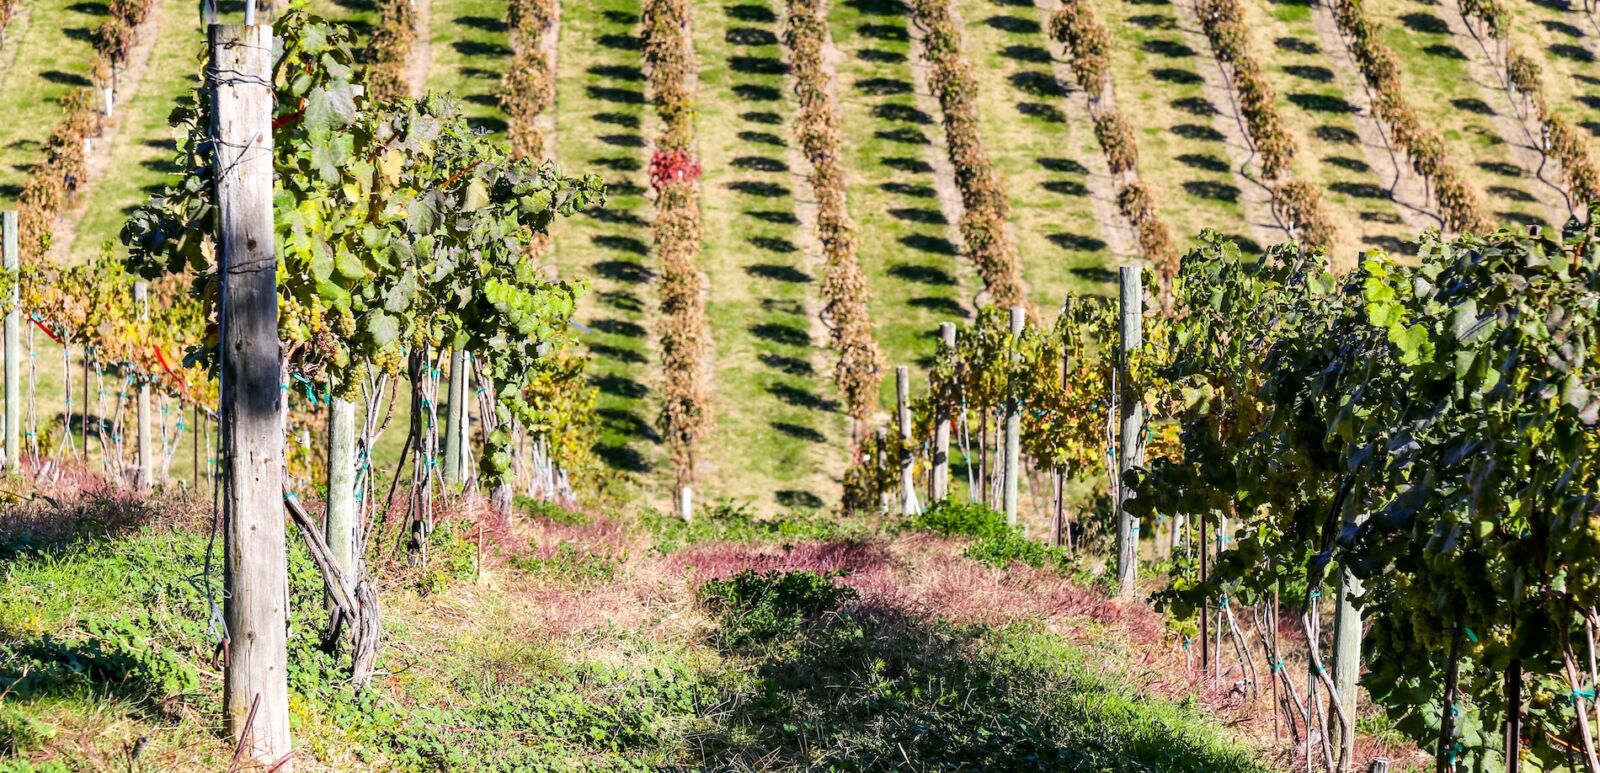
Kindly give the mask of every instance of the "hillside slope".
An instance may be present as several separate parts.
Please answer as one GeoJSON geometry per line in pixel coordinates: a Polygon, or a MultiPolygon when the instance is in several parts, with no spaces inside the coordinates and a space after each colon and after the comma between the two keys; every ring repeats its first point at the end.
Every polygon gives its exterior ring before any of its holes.
{"type": "MultiPolygon", "coordinates": [[[[691,15],[699,70],[697,130],[705,219],[701,256],[712,345],[713,430],[705,443],[702,500],[732,497],[768,510],[835,504],[848,454],[844,416],[822,321],[817,235],[808,231],[805,165],[793,142],[793,84],[781,38],[784,2],[757,0],[732,5],[695,0],[691,15]]],[[[612,186],[609,207],[557,226],[550,259],[562,275],[591,285],[580,315],[605,429],[596,450],[612,471],[644,481],[664,507],[672,471],[656,436],[655,259],[647,227],[655,212],[647,177],[652,119],[642,66],[637,0],[566,4],[557,28],[555,156],[568,170],[602,174],[612,186]]],[[[826,7],[831,35],[828,61],[842,114],[843,156],[875,335],[891,364],[924,365],[937,324],[969,318],[982,287],[956,226],[963,213],[918,32],[899,0],[841,0],[826,7]]],[[[952,0],[965,60],[973,66],[980,138],[1006,193],[1022,276],[1038,309],[1054,309],[1068,292],[1109,293],[1117,264],[1137,259],[1086,106],[1059,45],[1046,37],[1057,0],[952,0]]],[[[1201,33],[1192,0],[1082,0],[1115,32],[1107,53],[1119,111],[1132,122],[1140,150],[1139,171],[1179,244],[1204,227],[1237,236],[1250,248],[1284,238],[1288,224],[1271,210],[1257,155],[1246,139],[1236,90],[1201,33]]],[[[1335,259],[1349,266],[1360,248],[1405,252],[1416,232],[1440,224],[1439,204],[1371,111],[1371,98],[1327,9],[1293,0],[1243,0],[1250,42],[1298,148],[1293,175],[1317,187],[1339,228],[1335,259]]],[[[1494,50],[1469,34],[1455,10],[1412,0],[1378,0],[1364,4],[1397,54],[1408,98],[1484,196],[1486,208],[1499,224],[1557,226],[1574,204],[1493,71],[1494,50]]],[[[129,80],[99,169],[60,222],[59,258],[84,261],[115,235],[123,214],[159,185],[172,162],[165,112],[193,80],[200,35],[191,9],[163,1],[152,16],[141,77],[129,80]]],[[[0,107],[10,119],[0,133],[0,208],[16,198],[67,93],[94,82],[91,31],[106,13],[104,4],[24,0],[0,47],[0,107]]],[[[483,131],[505,132],[497,91],[510,57],[503,0],[437,0],[424,6],[426,88],[456,95],[483,131]]],[[[1587,135],[1599,134],[1600,24],[1578,4],[1510,2],[1513,35],[1538,58],[1556,108],[1587,135]]],[[[367,32],[378,16],[374,5],[354,0],[323,0],[312,5],[367,32]]],[[[881,390],[885,418],[894,394],[891,378],[881,390]]]]}

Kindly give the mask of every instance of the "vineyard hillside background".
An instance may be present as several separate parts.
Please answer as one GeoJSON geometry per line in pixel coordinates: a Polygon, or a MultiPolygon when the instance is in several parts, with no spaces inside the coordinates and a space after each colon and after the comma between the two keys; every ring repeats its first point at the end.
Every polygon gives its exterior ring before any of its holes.
{"type": "MultiPolygon", "coordinates": [[[[956,0],[948,4],[961,58],[973,75],[976,136],[1004,195],[1004,232],[1019,260],[1022,288],[1034,309],[1051,310],[1070,292],[1113,293],[1117,266],[1150,254],[1147,228],[1119,194],[1132,182],[1150,194],[1142,213],[1159,219],[1180,252],[1207,226],[1254,250],[1331,223],[1329,249],[1344,266],[1368,248],[1407,253],[1418,232],[1463,222],[1452,184],[1470,187],[1478,216],[1501,225],[1559,227],[1592,193],[1594,171],[1571,154],[1600,134],[1600,23],[1591,9],[1554,0],[1508,0],[1482,16],[1471,3],[1380,0],[1363,4],[1376,43],[1392,51],[1403,99],[1443,168],[1420,176],[1379,85],[1357,63],[1357,40],[1328,7],[1290,0],[1078,0],[1105,26],[1107,89],[1090,99],[1055,24],[1057,0],[956,0]],[[1109,109],[1121,117],[1138,151],[1132,168],[1103,150],[1099,122],[1109,109]],[[1282,196],[1290,181],[1318,202],[1324,223],[1313,223],[1282,196]],[[1257,135],[1265,120],[1297,150],[1284,163],[1257,135]],[[1235,12],[1232,27],[1201,23],[1235,12]]],[[[701,167],[701,270],[709,331],[712,428],[699,460],[702,495],[752,501],[760,510],[832,506],[849,457],[850,423],[821,313],[824,257],[809,161],[796,136],[796,75],[782,0],[693,1],[694,155],[701,167]]],[[[660,411],[659,274],[650,228],[656,206],[648,169],[661,122],[647,101],[639,2],[597,0],[563,5],[540,45],[553,74],[554,102],[537,117],[548,152],[571,173],[600,173],[609,185],[609,204],[559,224],[545,259],[559,275],[591,284],[579,315],[604,428],[598,450],[605,463],[665,499],[674,472],[655,422],[660,411]]],[[[963,234],[964,200],[947,133],[952,106],[933,93],[926,17],[895,0],[844,0],[826,5],[822,60],[839,112],[841,167],[867,289],[872,334],[889,365],[910,364],[920,392],[939,322],[970,320],[985,286],[963,234]]],[[[56,261],[84,264],[116,241],[124,219],[178,169],[167,113],[198,82],[202,28],[195,4],[158,0],[128,34],[114,67],[96,53],[119,4],[85,0],[0,0],[0,209],[20,198],[73,94],[115,86],[112,110],[97,96],[86,163],[72,178],[48,248],[56,261]]],[[[397,67],[414,92],[453,93],[482,131],[504,136],[511,126],[500,96],[504,76],[518,65],[504,1],[421,0],[413,5],[417,38],[397,67]]],[[[386,11],[358,0],[316,0],[313,10],[371,35],[386,11]]],[[[38,340],[40,395],[60,395],[59,350],[38,340]]],[[[884,411],[894,403],[893,373],[880,392],[884,411]]]]}

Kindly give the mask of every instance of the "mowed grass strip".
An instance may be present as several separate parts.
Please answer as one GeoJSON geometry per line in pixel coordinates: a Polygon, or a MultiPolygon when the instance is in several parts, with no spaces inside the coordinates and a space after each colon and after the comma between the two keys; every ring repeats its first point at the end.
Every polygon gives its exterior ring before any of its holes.
{"type": "Polygon", "coordinates": [[[1109,55],[1117,108],[1134,127],[1139,141],[1139,177],[1153,190],[1158,208],[1180,250],[1186,249],[1191,237],[1206,227],[1234,236],[1249,249],[1260,248],[1245,233],[1247,226],[1242,203],[1241,181],[1230,165],[1224,136],[1213,126],[1220,107],[1207,100],[1203,78],[1198,69],[1212,53],[1191,47],[1180,27],[1176,9],[1168,2],[1135,3],[1124,0],[1092,0],[1093,8],[1109,29],[1116,30],[1109,55]]]}
{"type": "MultiPolygon", "coordinates": [[[[957,279],[958,261],[964,260],[949,239],[950,225],[941,211],[929,154],[944,152],[932,143],[941,130],[936,117],[918,108],[910,64],[911,47],[905,6],[893,0],[841,0],[830,7],[830,24],[835,43],[842,53],[835,84],[843,124],[845,165],[850,179],[849,206],[860,232],[860,260],[872,296],[870,308],[876,337],[891,365],[925,366],[931,361],[939,322],[967,319],[971,298],[963,295],[957,279]]],[[[894,380],[891,372],[882,385],[883,405],[893,407],[894,380]]]]}
{"type": "Polygon", "coordinates": [[[505,20],[507,5],[505,0],[431,0],[431,59],[427,90],[436,94],[451,94],[460,102],[471,126],[497,136],[503,136],[507,126],[506,119],[499,106],[498,90],[502,75],[512,60],[505,20]]]}
{"type": "Polygon", "coordinates": [[[697,138],[703,175],[701,187],[704,242],[699,261],[709,280],[707,310],[714,350],[715,431],[710,444],[711,492],[763,505],[819,507],[836,499],[837,491],[825,470],[844,458],[843,423],[840,400],[830,376],[827,341],[812,339],[811,313],[821,278],[808,273],[800,244],[788,150],[791,113],[787,72],[779,42],[779,0],[748,0],[742,3],[700,2],[694,9],[694,37],[699,66],[697,138]]]}
{"type": "Polygon", "coordinates": [[[95,86],[91,79],[95,55],[91,37],[93,29],[106,19],[108,5],[100,0],[33,0],[28,3],[27,16],[7,28],[5,44],[0,49],[0,62],[11,66],[0,73],[0,115],[6,116],[6,126],[0,133],[0,207],[12,208],[31,167],[42,159],[43,144],[64,114],[59,101],[76,89],[95,86]]]}
{"type": "Polygon", "coordinates": [[[1394,252],[1412,252],[1406,245],[1417,237],[1406,226],[1387,189],[1393,181],[1382,176],[1366,162],[1356,123],[1357,107],[1348,98],[1348,89],[1362,88],[1359,72],[1339,73],[1335,68],[1335,52],[1324,51],[1308,3],[1282,2],[1269,5],[1247,2],[1241,3],[1253,48],[1268,81],[1277,92],[1279,112],[1300,146],[1294,165],[1298,177],[1318,184],[1330,213],[1341,228],[1341,241],[1332,246],[1335,260],[1353,261],[1355,249],[1381,248],[1394,252]]]}
{"type": "Polygon", "coordinates": [[[598,410],[603,430],[596,451],[611,468],[628,473],[647,473],[657,468],[656,404],[646,397],[659,375],[654,370],[647,316],[654,299],[646,202],[648,152],[642,128],[646,105],[638,31],[640,4],[634,0],[605,0],[569,5],[563,9],[557,70],[557,157],[568,174],[602,174],[609,187],[607,207],[558,222],[553,228],[554,246],[551,256],[562,277],[587,280],[592,290],[582,301],[577,319],[589,329],[579,336],[594,356],[589,368],[591,381],[599,388],[598,410]]]}
{"type": "Polygon", "coordinates": [[[1532,187],[1540,184],[1515,163],[1508,144],[1495,125],[1495,113],[1509,108],[1486,100],[1494,94],[1472,78],[1466,46],[1477,46],[1470,38],[1458,39],[1451,35],[1447,22],[1430,5],[1406,0],[1387,0],[1367,5],[1369,17],[1383,26],[1382,40],[1394,50],[1400,61],[1407,97],[1425,125],[1436,127],[1467,178],[1483,192],[1486,210],[1497,225],[1547,224],[1532,187]]]}
{"type": "Polygon", "coordinates": [[[116,243],[121,227],[129,213],[167,185],[176,183],[178,145],[168,119],[175,104],[199,85],[205,37],[194,8],[184,3],[164,0],[152,12],[152,30],[157,34],[143,80],[137,90],[124,89],[117,100],[118,141],[104,151],[113,154],[106,173],[93,181],[69,256],[73,262],[92,260],[105,243],[116,243]]]}
{"type": "Polygon", "coordinates": [[[1112,272],[1107,268],[1115,262],[1089,199],[1088,170],[1081,159],[1100,152],[1091,135],[1083,135],[1076,145],[1064,111],[1066,92],[1054,77],[1042,27],[1043,17],[1032,5],[1014,0],[954,0],[954,10],[961,21],[966,54],[978,82],[980,127],[989,156],[1007,191],[1016,240],[1030,297],[1042,308],[1057,308],[1067,292],[1110,292],[1112,272]]]}

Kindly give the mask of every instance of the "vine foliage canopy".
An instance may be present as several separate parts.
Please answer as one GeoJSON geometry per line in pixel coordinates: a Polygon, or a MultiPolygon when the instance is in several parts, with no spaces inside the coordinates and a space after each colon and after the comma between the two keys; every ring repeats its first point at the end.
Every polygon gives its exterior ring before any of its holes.
{"type": "MultiPolygon", "coordinates": [[[[582,284],[551,280],[525,254],[526,245],[559,217],[605,203],[605,188],[597,176],[568,177],[552,162],[517,161],[470,125],[455,102],[442,96],[381,102],[367,98],[359,81],[351,30],[316,19],[297,5],[277,19],[273,136],[280,328],[288,374],[328,384],[334,394],[350,394],[366,367],[397,371],[407,352],[423,346],[472,350],[494,386],[499,430],[490,437],[483,470],[495,479],[509,468],[509,428],[514,420],[536,430],[544,420],[542,402],[530,399],[526,389],[564,342],[582,284]]],[[[216,365],[217,255],[212,245],[217,226],[209,98],[197,91],[181,99],[170,118],[180,138],[181,177],[133,213],[121,232],[130,270],[149,278],[165,274],[189,274],[210,326],[203,344],[190,352],[189,361],[216,365]]]]}

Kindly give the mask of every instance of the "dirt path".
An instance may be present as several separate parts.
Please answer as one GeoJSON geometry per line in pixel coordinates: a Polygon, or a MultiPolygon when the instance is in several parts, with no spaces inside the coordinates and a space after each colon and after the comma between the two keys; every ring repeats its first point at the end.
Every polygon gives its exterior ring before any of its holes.
{"type": "Polygon", "coordinates": [[[541,38],[541,51],[546,60],[551,84],[552,102],[550,107],[535,117],[535,124],[544,140],[544,159],[556,159],[558,115],[561,98],[557,76],[559,63],[559,47],[562,25],[562,3],[556,1],[553,5],[550,25],[541,38]]]}
{"type": "Polygon", "coordinates": [[[1493,112],[1493,122],[1499,136],[1507,142],[1514,163],[1523,170],[1530,184],[1531,194],[1535,196],[1549,223],[1558,227],[1581,209],[1567,194],[1559,164],[1553,159],[1546,159],[1537,146],[1542,129],[1530,110],[1527,116],[1519,115],[1519,108],[1504,79],[1503,59],[1499,43],[1477,35],[1454,4],[1442,3],[1434,8],[1445,21],[1454,37],[1461,41],[1463,53],[1467,56],[1471,74],[1489,104],[1499,106],[1493,112]]]}
{"type": "Polygon", "coordinates": [[[153,0],[143,23],[136,30],[136,45],[129,51],[127,65],[117,80],[119,86],[112,116],[103,120],[101,134],[93,139],[92,150],[87,159],[85,178],[79,185],[71,205],[58,216],[53,228],[48,259],[58,264],[68,263],[70,251],[77,240],[78,230],[92,196],[94,183],[104,179],[115,155],[114,150],[124,142],[145,139],[124,137],[124,128],[129,122],[127,108],[132,102],[131,96],[138,94],[147,73],[150,57],[160,33],[161,0],[153,0]]]}
{"type": "Polygon", "coordinates": [[[1358,108],[1354,120],[1364,155],[1373,172],[1388,184],[1386,190],[1409,230],[1419,233],[1426,228],[1442,226],[1443,222],[1432,202],[1428,199],[1422,177],[1414,172],[1403,154],[1391,144],[1375,113],[1371,94],[1355,63],[1330,11],[1325,5],[1315,4],[1309,8],[1321,45],[1328,54],[1326,60],[1349,99],[1358,108]]]}
{"type": "MultiPolygon", "coordinates": [[[[958,225],[964,211],[953,165],[950,160],[941,121],[940,129],[929,133],[934,135],[928,147],[928,162],[933,170],[933,184],[940,210],[948,224],[946,236],[961,256],[955,263],[955,276],[958,288],[957,296],[966,300],[968,309],[980,307],[978,297],[982,292],[981,282],[971,261],[958,225]]],[[[929,67],[924,58],[924,35],[912,18],[906,18],[906,29],[910,37],[911,53],[909,68],[912,76],[917,109],[930,116],[943,116],[939,101],[933,94],[929,85],[929,67]]]]}
{"type": "MultiPolygon", "coordinates": [[[[1289,241],[1290,234],[1274,213],[1271,189],[1254,172],[1257,155],[1249,140],[1231,78],[1215,55],[1207,57],[1196,69],[1203,79],[1205,99],[1217,109],[1212,121],[1213,127],[1223,135],[1225,147],[1241,190],[1241,201],[1252,238],[1264,246],[1289,241]]],[[[1173,4],[1180,19],[1179,29],[1191,47],[1198,51],[1211,51],[1210,43],[1201,29],[1192,0],[1179,0],[1173,4]]]]}
{"type": "Polygon", "coordinates": [[[414,97],[420,97],[427,93],[431,63],[431,0],[412,0],[417,20],[416,36],[407,61],[406,78],[409,94],[414,97]]]}
{"type": "MultiPolygon", "coordinates": [[[[1087,176],[1087,186],[1094,216],[1113,254],[1120,258],[1137,258],[1136,238],[1131,226],[1121,214],[1116,203],[1116,186],[1103,153],[1087,154],[1085,166],[1091,171],[1087,176]]],[[[1094,136],[1087,92],[1077,86],[1064,46],[1048,34],[1044,34],[1046,46],[1051,56],[1051,69],[1056,81],[1067,94],[1068,120],[1073,146],[1081,146],[1085,138],[1094,136]]],[[[1060,7],[1060,0],[1035,0],[1034,6],[1042,13],[1043,25],[1048,31],[1050,18],[1060,7]]],[[[1104,102],[1108,108],[1114,106],[1114,88],[1108,85],[1104,102]]]]}

